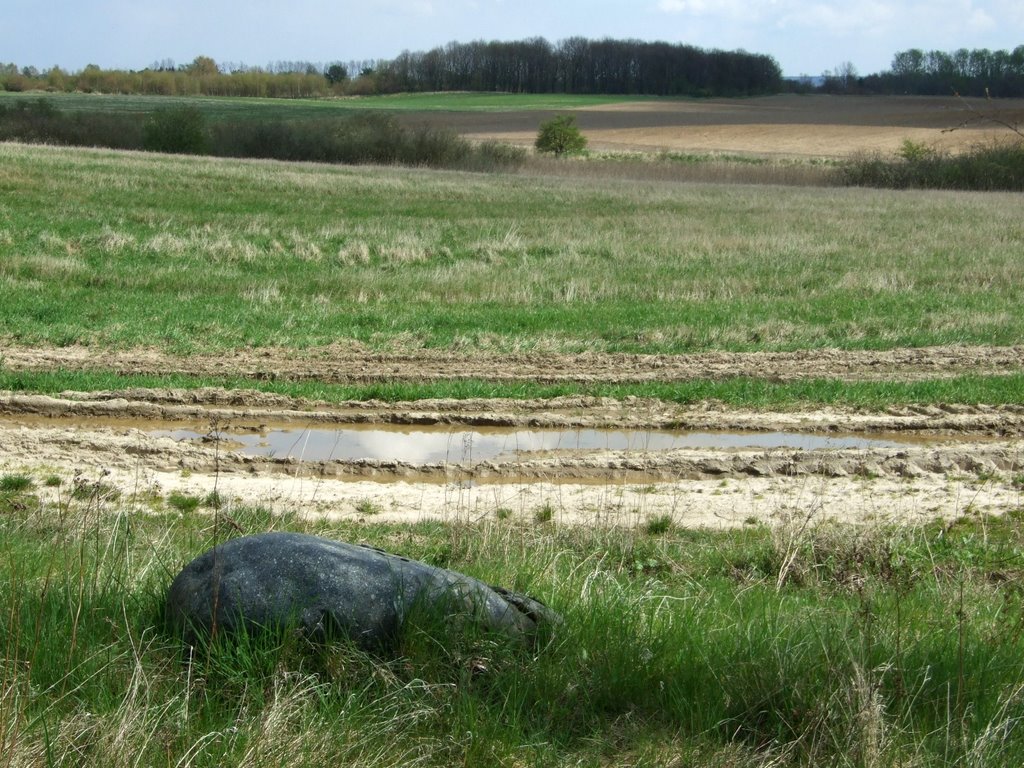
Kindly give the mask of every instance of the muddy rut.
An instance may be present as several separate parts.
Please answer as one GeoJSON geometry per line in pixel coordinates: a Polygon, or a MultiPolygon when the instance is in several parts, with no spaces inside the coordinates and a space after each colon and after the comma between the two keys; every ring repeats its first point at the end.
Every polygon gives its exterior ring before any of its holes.
{"type": "MultiPolygon", "coordinates": [[[[683,526],[743,525],[811,514],[853,521],[896,519],[904,522],[987,512],[998,514],[1024,507],[1024,406],[900,406],[881,411],[825,408],[773,412],[731,408],[713,401],[685,407],[651,399],[574,397],[539,400],[490,399],[320,403],[247,390],[205,389],[133,389],[43,396],[0,391],[0,472],[24,472],[115,485],[124,493],[222,495],[239,504],[260,503],[310,514],[404,520],[516,514],[532,520],[538,509],[553,509],[556,521],[632,523],[667,514],[683,526]],[[239,451],[232,434],[265,432],[277,425],[296,432],[355,424],[525,429],[668,430],[897,437],[898,442],[884,447],[815,449],[731,447],[660,450],[539,450],[483,460],[456,452],[442,461],[407,461],[385,458],[307,460],[294,456],[252,455],[239,451]],[[174,438],[158,431],[177,427],[192,429],[191,438],[174,438]]],[[[101,369],[132,373],[192,373],[340,381],[425,380],[467,376],[498,380],[583,381],[665,381],[745,375],[784,380],[824,376],[868,380],[896,380],[1021,370],[1024,347],[997,349],[953,348],[883,352],[824,352],[666,356],[612,355],[492,357],[425,353],[383,355],[353,348],[320,349],[301,356],[276,350],[181,359],[152,351],[96,352],[84,349],[3,349],[4,366],[13,370],[101,369]]]]}
{"type": "Polygon", "coordinates": [[[385,381],[434,381],[471,378],[492,381],[513,381],[597,383],[667,382],[700,379],[722,379],[740,376],[780,381],[821,378],[870,381],[886,380],[903,381],[1024,371],[1024,345],[1011,347],[977,347],[959,346],[871,351],[818,350],[744,353],[716,352],[681,355],[609,354],[605,353],[492,355],[476,352],[419,350],[403,353],[371,351],[356,344],[338,345],[301,351],[270,348],[181,357],[150,349],[111,351],[80,347],[44,348],[0,347],[0,358],[9,370],[111,370],[123,374],[188,374],[210,376],[237,376],[257,379],[318,380],[330,383],[373,383],[385,381]]]}

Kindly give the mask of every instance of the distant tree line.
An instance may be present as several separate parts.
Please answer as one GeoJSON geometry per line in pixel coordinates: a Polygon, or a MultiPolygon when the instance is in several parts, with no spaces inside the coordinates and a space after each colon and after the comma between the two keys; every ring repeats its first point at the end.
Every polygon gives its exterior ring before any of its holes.
{"type": "Polygon", "coordinates": [[[308,62],[279,62],[263,67],[217,63],[205,55],[180,68],[166,58],[141,71],[104,70],[93,64],[74,74],[55,67],[46,71],[0,63],[0,88],[10,91],[42,90],[171,95],[294,97],[452,90],[495,92],[733,96],[778,92],[782,86],[781,71],[773,58],[765,55],[702,49],[687,45],[631,40],[590,40],[574,36],[555,45],[542,38],[513,42],[453,43],[424,52],[404,52],[394,59],[315,64],[308,62]]]}
{"type": "Polygon", "coordinates": [[[896,53],[890,70],[861,77],[849,61],[817,78],[798,78],[784,82],[777,62],[770,56],[739,51],[707,50],[683,44],[574,37],[553,44],[542,38],[508,42],[495,41],[455,42],[423,52],[404,52],[392,60],[333,61],[325,64],[302,61],[279,61],[260,67],[199,57],[182,67],[165,58],[140,71],[106,70],[91,64],[75,74],[56,67],[46,70],[0,63],[0,89],[11,91],[43,90],[188,96],[193,95],[301,98],[425,91],[452,91],[689,96],[742,96],[784,91],[877,94],[946,95],[1024,97],[1024,44],[1012,50],[960,49],[950,52],[912,49],[896,53]]]}
{"type": "Polygon", "coordinates": [[[781,71],[775,59],[766,55],[703,49],[687,45],[631,40],[593,40],[575,36],[553,45],[541,37],[513,42],[487,41],[453,43],[424,52],[404,52],[393,60],[380,64],[375,74],[384,91],[447,91],[451,90],[587,94],[714,95],[747,95],[778,92],[782,85],[781,71]]]}
{"type": "Polygon", "coordinates": [[[342,64],[332,64],[320,69],[310,63],[300,69],[282,68],[275,70],[252,67],[225,71],[211,58],[199,55],[190,65],[177,67],[167,59],[141,71],[105,70],[90,64],[77,73],[69,73],[56,66],[42,73],[33,67],[18,68],[15,64],[0,64],[0,87],[8,91],[46,90],[52,92],[71,92],[189,96],[193,95],[304,98],[326,96],[342,92],[348,71],[342,64]],[[329,78],[327,72],[336,74],[335,78],[329,78]]]}
{"type": "Polygon", "coordinates": [[[825,72],[822,90],[833,92],[876,94],[948,95],[954,92],[964,96],[1024,97],[1024,45],[1019,45],[1013,51],[963,48],[950,52],[931,50],[911,49],[895,53],[890,70],[858,78],[851,64],[842,65],[833,72],[825,72]]]}

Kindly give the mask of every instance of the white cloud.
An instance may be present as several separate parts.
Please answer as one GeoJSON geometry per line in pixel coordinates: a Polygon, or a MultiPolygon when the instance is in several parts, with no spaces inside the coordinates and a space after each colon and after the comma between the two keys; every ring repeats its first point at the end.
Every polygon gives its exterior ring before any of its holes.
{"type": "Polygon", "coordinates": [[[972,31],[978,32],[993,29],[996,25],[994,19],[985,11],[981,9],[974,9],[969,18],[967,25],[972,31]]]}
{"type": "Polygon", "coordinates": [[[726,2],[711,0],[658,0],[657,10],[670,14],[687,14],[699,16],[725,16],[731,18],[737,18],[742,14],[748,12],[759,3],[742,3],[731,0],[726,2]]]}
{"type": "Polygon", "coordinates": [[[754,0],[750,2],[730,0],[659,0],[655,8],[660,12],[667,14],[717,18],[748,26],[769,25],[774,28],[797,27],[823,28],[829,30],[849,30],[887,23],[896,17],[899,3],[870,0],[866,2],[851,3],[843,0],[820,0],[810,3],[799,0],[754,0]]]}
{"type": "Polygon", "coordinates": [[[840,2],[820,2],[798,8],[792,8],[779,20],[782,26],[806,27],[841,35],[853,33],[866,29],[873,30],[889,27],[896,14],[891,4],[875,2],[860,3],[854,6],[840,2]]]}
{"type": "Polygon", "coordinates": [[[436,11],[435,4],[430,0],[387,0],[381,4],[384,9],[389,9],[392,13],[413,15],[419,17],[430,17],[435,15],[436,11]]]}
{"type": "MultiPolygon", "coordinates": [[[[897,0],[869,0],[858,2],[846,0],[754,0],[748,2],[729,0],[658,0],[653,9],[661,14],[699,18],[745,28],[771,29],[810,30],[816,35],[829,34],[844,38],[863,33],[879,36],[900,36],[910,39],[934,38],[941,32],[943,36],[1017,27],[1024,23],[1024,4],[1017,0],[937,0],[927,3],[916,0],[901,2],[897,0]]],[[[970,40],[964,45],[974,45],[970,40]]]]}

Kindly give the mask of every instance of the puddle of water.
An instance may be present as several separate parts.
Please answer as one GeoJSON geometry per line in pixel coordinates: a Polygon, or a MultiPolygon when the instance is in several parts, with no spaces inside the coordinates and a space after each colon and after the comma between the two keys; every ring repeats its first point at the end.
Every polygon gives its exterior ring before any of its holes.
{"type": "MultiPolygon", "coordinates": [[[[434,463],[509,460],[540,452],[610,450],[640,452],[653,452],[685,448],[818,450],[823,449],[904,448],[913,441],[848,435],[830,436],[795,433],[732,433],[575,429],[564,430],[478,429],[453,427],[361,426],[346,425],[333,428],[277,428],[258,433],[227,431],[221,435],[229,449],[250,455],[318,461],[371,459],[400,461],[415,465],[434,463]]],[[[148,431],[151,435],[169,437],[179,441],[201,439],[208,433],[191,429],[161,429],[148,431]]]]}

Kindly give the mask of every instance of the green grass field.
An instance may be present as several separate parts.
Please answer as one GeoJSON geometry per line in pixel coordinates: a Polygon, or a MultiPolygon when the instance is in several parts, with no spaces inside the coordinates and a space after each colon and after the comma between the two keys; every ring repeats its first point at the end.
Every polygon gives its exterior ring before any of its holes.
{"type": "Polygon", "coordinates": [[[170,107],[193,106],[212,119],[244,119],[279,120],[321,118],[368,110],[395,112],[484,111],[564,110],[641,101],[651,101],[656,97],[547,94],[462,93],[434,93],[315,99],[285,99],[229,97],[161,96],[106,94],[26,92],[16,93],[0,91],[0,105],[45,99],[62,111],[96,111],[120,113],[147,113],[170,107]]]}
{"type": "Polygon", "coordinates": [[[232,508],[232,527],[203,499],[126,490],[119,496],[89,476],[61,488],[58,502],[42,502],[42,491],[57,479],[9,474],[0,478],[0,751],[11,765],[146,766],[296,765],[793,766],[981,766],[1018,764],[1024,757],[1022,599],[1005,581],[1024,544],[1020,515],[899,529],[804,528],[799,520],[775,529],[757,526],[732,534],[686,531],[655,524],[624,531],[565,529],[550,523],[423,524],[400,526],[328,524],[277,516],[262,508],[232,508]],[[342,643],[316,648],[300,638],[221,645],[184,666],[175,638],[160,630],[163,593],[172,575],[192,556],[237,531],[298,530],[369,543],[534,593],[564,614],[565,623],[551,642],[534,651],[429,623],[407,627],[396,657],[369,655],[342,643]]]}
{"type": "Polygon", "coordinates": [[[1024,338],[1024,240],[1018,196],[778,188],[547,179],[389,169],[320,167],[6,145],[1,147],[0,334],[8,343],[125,347],[153,345],[181,352],[273,345],[303,348],[349,339],[380,348],[428,347],[491,350],[685,352],[703,350],[877,349],[944,344],[1014,344],[1024,338]]]}
{"type": "MultiPolygon", "coordinates": [[[[897,527],[812,525],[813,502],[800,501],[792,519],[725,532],[680,530],[667,519],[623,529],[567,527],[539,509],[532,520],[495,518],[455,524],[334,523],[179,493],[163,496],[144,483],[114,488],[98,468],[44,468],[0,472],[0,766],[688,766],[726,768],[813,766],[961,768],[1024,764],[1024,511],[1024,503],[996,518],[973,514],[965,497],[961,518],[897,527]],[[271,529],[298,530],[370,544],[538,595],[567,619],[550,644],[530,650],[432,624],[410,627],[396,654],[381,658],[340,643],[316,648],[299,638],[219,645],[189,667],[160,619],[164,591],[182,564],[227,536],[271,529]]],[[[1024,340],[1024,234],[1019,195],[819,189],[503,175],[235,161],[0,144],[0,389],[36,392],[214,385],[328,400],[587,394],[768,407],[814,402],[879,409],[905,403],[1021,403],[1022,375],[911,382],[774,382],[745,379],[638,385],[552,385],[474,381],[357,385],[92,372],[4,370],[2,346],[87,345],[95,351],[152,347],[187,355],[272,346],[300,350],[348,340],[396,353],[427,347],[476,353],[616,351],[666,353],[718,350],[882,349],[943,344],[1012,345],[1024,340]]],[[[961,481],[966,493],[990,480],[981,472],[961,481]]],[[[1024,493],[1024,473],[1000,479],[1024,493]]]]}

